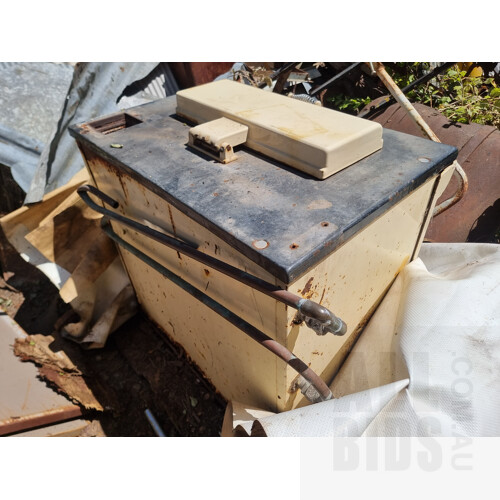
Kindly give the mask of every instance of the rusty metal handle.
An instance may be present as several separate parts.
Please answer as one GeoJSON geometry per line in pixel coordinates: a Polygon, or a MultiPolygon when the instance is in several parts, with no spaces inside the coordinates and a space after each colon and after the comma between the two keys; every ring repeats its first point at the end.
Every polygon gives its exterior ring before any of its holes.
{"type": "MultiPolygon", "coordinates": [[[[370,67],[379,77],[394,98],[407,112],[410,117],[414,122],[423,132],[427,137],[435,142],[441,142],[440,140],[410,102],[388,73],[382,63],[367,63],[370,67]]],[[[468,188],[468,181],[467,176],[459,163],[456,160],[452,163],[455,168],[453,174],[458,182],[458,186],[454,195],[434,208],[433,217],[437,216],[458,202],[464,195],[468,188]]]]}
{"type": "Polygon", "coordinates": [[[284,361],[302,377],[297,384],[306,398],[313,403],[332,399],[333,395],[326,383],[305,363],[284,346],[265,334],[201,291],[135,247],[118,236],[112,229],[108,219],[105,215],[101,221],[101,226],[108,236],[118,244],[158,272],[225,319],[284,361]]]}
{"type": "Polygon", "coordinates": [[[224,274],[285,304],[298,310],[295,321],[298,325],[303,321],[320,336],[330,332],[336,335],[344,335],[347,330],[347,325],[329,310],[313,301],[298,296],[289,291],[271,284],[259,278],[197,250],[188,244],[98,205],[90,198],[89,192],[114,208],[118,208],[119,204],[113,199],[93,186],[85,185],[78,188],[77,192],[85,203],[91,208],[112,220],[122,223],[147,236],[224,274]]]}
{"type": "Polygon", "coordinates": [[[468,180],[467,176],[462,168],[459,163],[455,160],[453,164],[455,168],[453,175],[458,182],[458,186],[456,191],[454,195],[448,199],[443,201],[439,205],[435,207],[433,213],[433,217],[437,216],[458,202],[463,197],[466,192],[468,188],[468,180]]]}

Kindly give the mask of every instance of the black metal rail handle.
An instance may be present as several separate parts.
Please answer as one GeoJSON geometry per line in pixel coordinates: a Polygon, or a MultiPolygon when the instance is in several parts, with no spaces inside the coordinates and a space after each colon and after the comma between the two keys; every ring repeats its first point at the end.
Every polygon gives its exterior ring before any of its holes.
{"type": "Polygon", "coordinates": [[[283,360],[291,367],[300,374],[303,379],[298,381],[298,385],[307,399],[313,403],[332,399],[333,395],[325,382],[305,363],[285,347],[253,326],[207,295],[123,239],[113,231],[108,219],[105,215],[101,221],[101,226],[107,235],[126,250],[184,290],[199,301],[228,321],[254,340],[283,360]]]}
{"type": "Polygon", "coordinates": [[[297,309],[296,323],[304,322],[319,335],[330,333],[341,336],[347,332],[347,326],[344,322],[328,309],[313,301],[298,296],[290,292],[208,255],[198,250],[193,246],[149,227],[99,205],[92,200],[89,193],[91,193],[113,208],[118,208],[118,202],[93,186],[85,185],[78,188],[78,193],[84,202],[95,211],[112,220],[119,222],[156,241],[214,269],[293,308],[297,309]]]}

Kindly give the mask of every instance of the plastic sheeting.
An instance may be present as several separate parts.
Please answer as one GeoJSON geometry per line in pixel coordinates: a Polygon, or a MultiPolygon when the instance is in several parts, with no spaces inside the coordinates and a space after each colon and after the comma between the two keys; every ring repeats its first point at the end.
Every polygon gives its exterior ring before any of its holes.
{"type": "Polygon", "coordinates": [[[423,244],[419,258],[405,267],[375,313],[332,384],[331,389],[337,399],[258,419],[252,423],[252,435],[285,436],[500,436],[500,246],[492,244],[423,244]]]}

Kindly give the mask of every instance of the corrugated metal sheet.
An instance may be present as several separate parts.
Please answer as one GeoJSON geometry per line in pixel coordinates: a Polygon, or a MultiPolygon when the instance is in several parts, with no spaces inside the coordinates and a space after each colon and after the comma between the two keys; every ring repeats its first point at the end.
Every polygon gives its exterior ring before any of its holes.
{"type": "Polygon", "coordinates": [[[160,63],[153,71],[144,78],[129,85],[124,91],[118,103],[122,108],[124,104],[128,108],[130,103],[124,100],[134,98],[138,98],[144,101],[151,101],[163,98],[175,94],[179,89],[177,83],[168,63],[160,63]]]}
{"type": "Polygon", "coordinates": [[[39,62],[35,63],[1,62],[0,70],[0,163],[11,168],[12,176],[20,187],[26,192],[29,188],[33,175],[39,161],[40,155],[49,136],[58,119],[72,77],[73,69],[71,65],[39,62]]]}
{"type": "Polygon", "coordinates": [[[3,63],[0,67],[0,124],[30,138],[45,143],[49,137],[59,117],[73,74],[73,66],[66,64],[59,64],[39,62],[33,63],[3,63]]]}
{"type": "Polygon", "coordinates": [[[126,88],[123,94],[128,96],[141,93],[150,100],[162,99],[167,96],[175,94],[179,89],[169,65],[166,63],[160,63],[151,73],[141,80],[133,83],[126,88]]]}
{"type": "Polygon", "coordinates": [[[115,63],[80,63],[76,65],[72,81],[58,123],[42,153],[40,160],[30,186],[25,203],[40,201],[44,194],[67,183],[75,173],[84,166],[74,141],[67,132],[68,125],[89,120],[96,117],[115,112],[135,104],[124,100],[124,90],[137,81],[137,89],[141,89],[143,102],[174,93],[177,87],[170,71],[164,63],[132,63],[119,62],[115,63]]]}
{"type": "Polygon", "coordinates": [[[11,168],[12,175],[17,184],[26,192],[29,188],[33,174],[38,164],[41,152],[44,146],[42,142],[22,134],[5,126],[0,123],[0,164],[8,166],[11,168]]]}

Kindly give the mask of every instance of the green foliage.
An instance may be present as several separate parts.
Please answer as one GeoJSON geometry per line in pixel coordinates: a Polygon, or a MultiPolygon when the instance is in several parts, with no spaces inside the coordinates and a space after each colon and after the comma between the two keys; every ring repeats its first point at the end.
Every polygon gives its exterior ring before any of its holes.
{"type": "Polygon", "coordinates": [[[361,98],[354,98],[347,96],[343,94],[339,94],[328,99],[329,102],[332,108],[352,114],[355,114],[372,100],[369,97],[361,98]]]}
{"type": "MultiPolygon", "coordinates": [[[[453,122],[464,123],[475,123],[491,125],[500,128],[500,89],[496,87],[493,79],[486,77],[468,76],[467,71],[461,70],[457,66],[453,66],[443,74],[412,90],[406,95],[411,101],[418,102],[438,109],[453,122]]],[[[430,68],[429,63],[398,63],[391,75],[399,86],[403,88],[420,76],[430,68]]]]}
{"type": "MultiPolygon", "coordinates": [[[[420,84],[407,94],[410,101],[422,103],[439,110],[453,122],[464,123],[475,123],[491,125],[500,128],[500,90],[492,78],[486,77],[469,76],[466,71],[460,69],[456,64],[442,74],[437,76],[425,84],[420,84]]],[[[404,62],[388,65],[387,69],[396,83],[401,88],[405,87],[431,70],[431,63],[425,62],[404,62]]],[[[328,98],[329,107],[355,115],[372,100],[368,97],[354,98],[342,94],[328,98]]]]}

